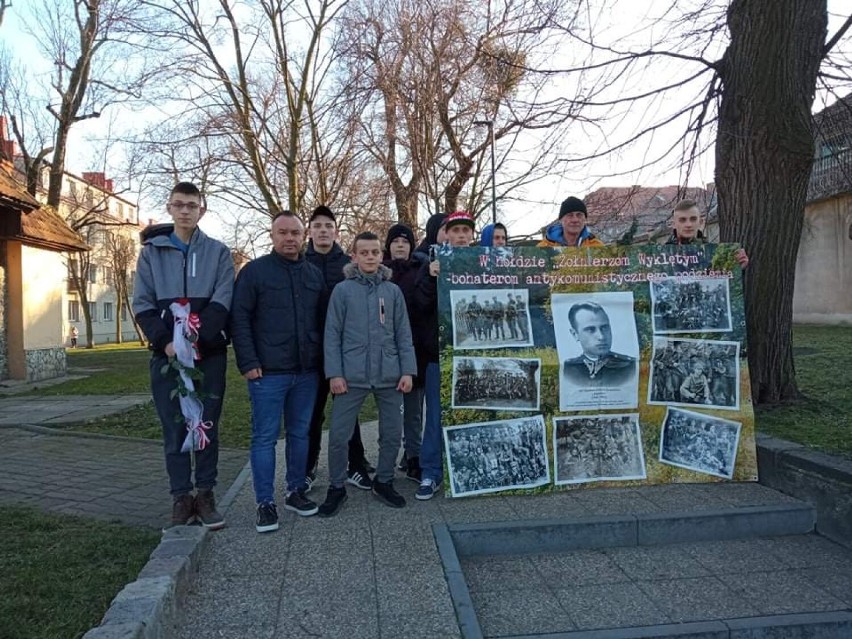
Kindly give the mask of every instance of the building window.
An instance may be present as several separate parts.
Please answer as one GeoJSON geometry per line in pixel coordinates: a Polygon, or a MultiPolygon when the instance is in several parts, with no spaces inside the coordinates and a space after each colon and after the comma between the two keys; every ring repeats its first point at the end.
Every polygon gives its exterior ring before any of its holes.
{"type": "Polygon", "coordinates": [[[103,283],[109,285],[113,285],[112,269],[105,265],[102,269],[102,273],[103,283]]]}
{"type": "Polygon", "coordinates": [[[97,302],[89,302],[88,304],[90,317],[93,322],[97,321],[97,302]]]}
{"type": "Polygon", "coordinates": [[[123,203],[118,203],[117,208],[118,218],[123,220],[124,218],[124,207],[123,203]]]}
{"type": "Polygon", "coordinates": [[[77,260],[72,258],[68,260],[68,279],[73,282],[75,274],[78,273],[78,264],[77,260]]]}
{"type": "Polygon", "coordinates": [[[91,264],[89,267],[89,273],[88,271],[89,279],[88,277],[90,283],[97,283],[97,272],[98,268],[97,265],[91,264]]]}
{"type": "Polygon", "coordinates": [[[71,197],[75,200],[76,200],[77,194],[77,184],[74,180],[69,180],[69,188],[71,197]]]}
{"type": "Polygon", "coordinates": [[[121,314],[121,320],[125,322],[128,320],[127,306],[126,305],[122,305],[121,307],[121,311],[120,316],[121,314]]]}
{"type": "Polygon", "coordinates": [[[113,321],[113,304],[110,302],[103,302],[103,321],[113,321]]]}
{"type": "Polygon", "coordinates": [[[80,318],[80,309],[79,302],[75,300],[69,300],[68,305],[68,311],[69,321],[74,322],[79,322],[80,318]]]}

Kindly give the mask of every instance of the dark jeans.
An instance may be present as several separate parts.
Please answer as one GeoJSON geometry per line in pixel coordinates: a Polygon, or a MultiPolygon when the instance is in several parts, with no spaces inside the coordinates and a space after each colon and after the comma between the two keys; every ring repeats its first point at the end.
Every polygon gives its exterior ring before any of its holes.
{"type": "MultiPolygon", "coordinates": [[[[325,419],[324,414],[327,401],[330,391],[329,379],[321,379],[317,393],[310,424],[307,469],[309,473],[315,471],[321,450],[322,428],[325,419]]],[[[357,418],[352,436],[348,443],[348,464],[350,469],[360,469],[365,458],[365,453],[361,437],[359,422],[357,418]]]]}
{"type": "MultiPolygon", "coordinates": [[[[152,394],[156,410],[162,426],[165,461],[172,495],[189,494],[193,489],[192,473],[190,452],[181,452],[181,448],[188,432],[181,412],[178,397],[170,398],[170,394],[177,386],[177,371],[170,368],[164,376],[160,371],[168,362],[168,358],[162,355],[154,355],[150,361],[150,373],[152,394]]],[[[218,429],[226,383],[227,354],[209,354],[195,364],[204,374],[199,391],[203,397],[203,421],[212,423],[212,428],[206,432],[210,440],[205,449],[195,452],[195,486],[199,489],[212,489],[216,484],[218,460],[218,429]]]]}

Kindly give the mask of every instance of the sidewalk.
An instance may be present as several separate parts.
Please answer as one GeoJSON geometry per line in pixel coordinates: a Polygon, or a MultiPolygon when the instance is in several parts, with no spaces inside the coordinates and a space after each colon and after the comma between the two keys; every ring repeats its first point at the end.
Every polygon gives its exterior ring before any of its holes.
{"type": "MultiPolygon", "coordinates": [[[[123,397],[98,396],[26,397],[0,398],[0,503],[26,505],[52,512],[80,515],[159,529],[172,515],[161,441],[76,433],[44,427],[79,422],[122,411],[151,399],[146,395],[130,395],[123,397]]],[[[218,493],[221,497],[247,461],[247,451],[220,449],[218,493]]]]}
{"type": "MultiPolygon", "coordinates": [[[[399,511],[380,504],[370,493],[347,486],[349,499],[334,519],[302,518],[280,509],[281,529],[261,536],[254,529],[255,506],[251,482],[246,480],[227,513],[228,527],[208,537],[197,575],[170,636],[195,639],[201,627],[208,637],[344,638],[363,639],[410,637],[443,639],[462,636],[448,581],[452,580],[433,534],[433,525],[485,522],[529,523],[569,518],[596,518],[603,526],[616,515],[696,513],[802,506],[798,501],[755,483],[702,484],[583,490],[543,495],[450,500],[441,494],[426,503],[414,500],[416,484],[398,475],[395,484],[409,503],[399,511]]],[[[821,611],[823,615],[840,614],[842,623],[850,623],[852,604],[852,552],[813,534],[746,542],[734,541],[503,557],[459,557],[474,609],[485,636],[521,637],[544,632],[564,637],[655,637],[639,627],[696,621],[719,632],[690,636],[727,637],[730,617],[746,617],[746,623],[764,623],[770,613],[799,618],[789,613],[821,611]],[[611,628],[605,635],[586,635],[595,628],[611,628]]],[[[375,459],[375,422],[361,425],[369,458],[375,459]]],[[[320,503],[325,497],[327,471],[321,467],[319,481],[311,496],[320,503]]],[[[279,465],[276,484],[280,487],[284,469],[279,465]]],[[[843,637],[847,634],[819,634],[826,637],[843,637]]]]}

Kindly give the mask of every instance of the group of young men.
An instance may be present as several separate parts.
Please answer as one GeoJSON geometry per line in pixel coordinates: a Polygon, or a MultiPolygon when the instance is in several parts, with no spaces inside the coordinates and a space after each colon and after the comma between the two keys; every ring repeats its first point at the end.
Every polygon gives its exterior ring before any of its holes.
{"type": "MultiPolygon", "coordinates": [[[[384,242],[368,231],[354,237],[349,255],[339,246],[336,217],[328,207],[318,206],[310,217],[307,229],[296,215],[285,210],[271,221],[272,252],[248,263],[235,279],[230,249],[202,233],[197,224],[205,212],[205,198],[194,184],[182,181],[173,188],[166,207],[174,223],[149,226],[143,232],[134,288],[133,311],[153,350],[150,368],[152,395],[163,430],[164,449],[173,503],[172,525],[186,525],[196,520],[213,530],[225,524],[212,495],[217,476],[219,419],[224,395],[228,340],[232,341],[238,367],[249,388],[252,430],[250,456],[257,507],[256,531],[269,532],[279,528],[275,491],[276,446],[283,416],[286,446],[285,509],[300,515],[334,516],[346,500],[346,485],[370,491],[389,507],[404,507],[405,499],[394,489],[393,480],[401,436],[404,440],[406,477],[420,483],[415,498],[427,501],[439,491],[443,480],[437,292],[440,265],[430,250],[434,245],[471,246],[476,222],[466,211],[430,216],[425,237],[416,247],[413,230],[400,223],[390,228],[384,242]],[[189,304],[197,334],[195,366],[203,375],[198,387],[208,444],[199,450],[185,451],[186,430],[177,393],[177,370],[167,364],[175,357],[173,303],[179,300],[189,304]],[[379,453],[375,469],[365,458],[357,416],[366,397],[373,394],[379,413],[379,453]],[[327,395],[333,395],[328,441],[329,486],[324,503],[319,506],[307,497],[316,478],[327,395]]],[[[594,246],[603,244],[585,226],[586,211],[582,200],[571,197],[561,204],[560,214],[540,246],[594,246]]],[[[483,229],[481,243],[488,246],[504,246],[508,239],[505,226],[496,223],[483,229]]]]}

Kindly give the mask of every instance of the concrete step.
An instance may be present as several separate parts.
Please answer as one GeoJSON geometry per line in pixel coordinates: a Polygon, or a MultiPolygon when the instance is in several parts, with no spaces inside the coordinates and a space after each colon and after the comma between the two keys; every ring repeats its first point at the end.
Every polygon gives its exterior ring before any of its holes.
{"type": "MultiPolygon", "coordinates": [[[[852,550],[812,533],[815,515],[812,507],[759,486],[721,484],[717,487],[653,487],[633,489],[640,498],[632,500],[618,499],[622,508],[603,508],[604,514],[505,522],[436,524],[433,529],[464,638],[488,637],[566,639],[649,639],[653,637],[704,639],[852,639],[852,550]],[[688,497],[692,493],[692,509],[683,509],[688,497]],[[680,505],[680,509],[666,509],[665,505],[680,505]]],[[[586,511],[600,512],[593,502],[612,503],[615,491],[585,492],[586,511]]]]}

